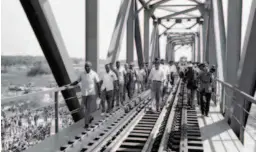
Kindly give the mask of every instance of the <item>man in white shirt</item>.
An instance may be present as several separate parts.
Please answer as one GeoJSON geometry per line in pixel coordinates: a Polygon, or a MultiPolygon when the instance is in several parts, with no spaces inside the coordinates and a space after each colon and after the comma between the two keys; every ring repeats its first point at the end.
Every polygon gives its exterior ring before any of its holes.
{"type": "Polygon", "coordinates": [[[125,99],[125,93],[124,95],[125,89],[125,77],[126,73],[125,69],[120,67],[120,61],[116,61],[116,69],[118,77],[117,76],[118,80],[118,84],[119,88],[118,86],[119,89],[118,89],[116,105],[119,106],[120,102],[123,106],[123,102],[125,99]]]}
{"type": "MultiPolygon", "coordinates": [[[[114,84],[114,97],[112,99],[112,107],[113,109],[115,105],[115,101],[116,101],[116,105],[117,105],[118,93],[119,87],[118,89],[119,85],[118,87],[118,81],[119,80],[117,79],[114,84]]],[[[117,78],[118,78],[118,73],[116,69],[114,67],[114,63],[109,63],[110,70],[115,74],[117,78]]]]}
{"type": "Polygon", "coordinates": [[[80,81],[81,83],[82,101],[84,105],[85,115],[85,128],[88,128],[89,124],[93,119],[93,118],[91,115],[91,110],[94,105],[96,106],[97,92],[99,97],[100,95],[100,80],[98,74],[94,71],[91,68],[92,65],[91,62],[86,62],[85,65],[85,71],[79,76],[78,80],[70,84],[73,85],[77,85],[80,81]]]}
{"type": "Polygon", "coordinates": [[[173,85],[177,82],[175,81],[178,73],[177,72],[177,68],[173,61],[169,61],[170,69],[170,80],[171,78],[170,82],[171,80],[171,85],[173,85]]]}
{"type": "Polygon", "coordinates": [[[160,66],[164,72],[163,89],[162,87],[162,90],[161,95],[163,100],[164,100],[164,96],[167,94],[168,84],[170,77],[169,79],[170,75],[170,69],[169,65],[165,64],[165,60],[163,59],[161,59],[161,63],[160,66]]]}
{"type": "MultiPolygon", "coordinates": [[[[160,61],[161,60],[157,59],[155,61],[155,67],[152,68],[150,73],[149,76],[149,82],[151,85],[151,87],[152,99],[155,100],[156,107],[156,111],[159,112],[160,110],[159,104],[161,96],[161,90],[163,82],[164,78],[165,80],[165,75],[163,70],[160,67],[160,61]]],[[[152,107],[154,107],[153,105],[152,107]]]]}
{"type": "Polygon", "coordinates": [[[139,93],[144,90],[144,85],[146,74],[145,69],[142,67],[141,66],[137,73],[137,79],[138,87],[138,91],[139,93]]]}
{"type": "Polygon", "coordinates": [[[110,67],[109,64],[106,64],[105,67],[106,72],[103,77],[103,82],[101,88],[101,89],[103,93],[101,104],[102,106],[102,110],[103,116],[105,112],[109,113],[112,109],[114,94],[114,84],[117,79],[116,75],[111,69],[110,71],[110,67]],[[105,110],[105,103],[106,105],[105,101],[107,100],[107,105],[108,107],[106,112],[105,110]]]}

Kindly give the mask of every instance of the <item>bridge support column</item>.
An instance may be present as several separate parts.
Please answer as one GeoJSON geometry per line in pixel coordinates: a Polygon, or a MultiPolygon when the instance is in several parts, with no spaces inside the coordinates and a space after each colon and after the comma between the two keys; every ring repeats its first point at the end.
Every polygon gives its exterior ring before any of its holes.
{"type": "Polygon", "coordinates": [[[126,55],[126,62],[129,63],[133,61],[134,59],[134,41],[135,25],[134,27],[135,23],[134,20],[135,4],[134,6],[135,2],[134,0],[128,0],[131,1],[131,4],[128,16],[127,25],[127,32],[126,30],[127,36],[127,41],[126,46],[127,44],[126,55]]]}
{"type": "Polygon", "coordinates": [[[206,9],[204,13],[204,17],[203,30],[203,38],[204,40],[203,43],[204,41],[203,46],[203,62],[209,62],[209,20],[210,22],[209,17],[209,11],[206,9]]]}
{"type": "Polygon", "coordinates": [[[199,53],[199,62],[201,62],[202,63],[204,59],[204,40],[203,33],[204,35],[203,30],[203,26],[201,23],[199,26],[199,32],[200,30],[199,35],[200,46],[199,53]]]}
{"type": "Polygon", "coordinates": [[[156,25],[156,29],[155,42],[156,40],[155,44],[156,42],[155,49],[155,58],[160,58],[160,50],[159,37],[159,28],[157,23],[156,25]]]}
{"type": "Polygon", "coordinates": [[[150,47],[149,40],[149,27],[150,23],[149,25],[150,16],[150,12],[148,10],[144,9],[144,56],[145,62],[149,62],[149,51],[150,47]]]}
{"type": "Polygon", "coordinates": [[[215,36],[213,24],[213,14],[212,9],[209,13],[209,47],[208,45],[209,53],[209,62],[211,65],[215,65],[217,64],[216,53],[216,49],[215,36]]]}
{"type": "MultiPolygon", "coordinates": [[[[225,81],[225,76],[224,72],[226,71],[225,65],[226,55],[226,37],[224,21],[224,16],[223,11],[222,0],[213,0],[212,3],[213,18],[213,22],[215,37],[216,50],[217,66],[217,70],[218,78],[223,81],[225,81]]],[[[224,94],[224,88],[222,88],[221,95],[219,96],[224,97],[220,99],[220,108],[222,113],[224,113],[225,109],[224,110],[225,97],[223,96],[224,94]]]]}
{"type": "Polygon", "coordinates": [[[90,61],[92,64],[92,68],[96,71],[98,71],[98,32],[98,0],[87,0],[85,1],[86,9],[86,34],[86,51],[85,55],[86,57],[86,61],[90,61]]]}
{"type": "Polygon", "coordinates": [[[157,49],[156,39],[157,37],[156,38],[157,32],[157,23],[154,22],[153,24],[154,26],[151,34],[150,47],[149,47],[151,55],[150,57],[150,61],[148,62],[152,62],[149,64],[152,64],[153,60],[154,61],[157,49]]]}
{"type": "MultiPolygon", "coordinates": [[[[251,95],[252,96],[254,96],[255,91],[256,87],[256,59],[255,61],[256,51],[255,52],[256,45],[255,41],[256,37],[256,1],[254,0],[252,3],[247,26],[245,36],[244,45],[242,49],[241,59],[239,64],[238,71],[238,89],[239,89],[251,95]]],[[[234,105],[234,116],[238,118],[239,119],[241,124],[245,127],[248,119],[248,113],[247,113],[242,109],[236,105],[234,105]]],[[[244,130],[234,118],[233,118],[231,122],[231,126],[234,131],[239,137],[242,142],[244,141],[244,130]]],[[[236,94],[236,102],[249,112],[251,107],[251,103],[245,100],[240,96],[236,94]]]]}
{"type": "MultiPolygon", "coordinates": [[[[74,68],[72,66],[72,62],[68,55],[68,54],[63,41],[52,11],[50,5],[48,1],[28,0],[20,0],[20,1],[25,12],[31,25],[48,63],[50,67],[54,77],[58,85],[61,86],[69,84],[77,79],[74,68]]],[[[66,104],[70,112],[81,107],[77,98],[66,100],[66,104]]],[[[66,99],[73,97],[76,97],[76,93],[74,89],[62,91],[63,98],[66,99]]],[[[80,111],[72,114],[73,120],[76,122],[83,118],[84,112],[80,111]]]]}
{"type": "MultiPolygon", "coordinates": [[[[135,18],[135,40],[136,44],[137,58],[139,67],[143,67],[144,65],[144,58],[142,46],[141,36],[140,27],[140,22],[138,14],[137,14],[135,18]]],[[[135,9],[137,12],[137,3],[135,0],[135,9]]]]}
{"type": "Polygon", "coordinates": [[[168,43],[168,38],[167,38],[166,51],[165,59],[168,63],[170,60],[170,43],[168,43]]]}
{"type": "Polygon", "coordinates": [[[195,46],[196,53],[195,58],[196,56],[195,60],[196,62],[200,62],[200,54],[201,56],[200,51],[200,37],[199,33],[195,33],[195,44],[196,48],[195,46]]]}
{"type": "MultiPolygon", "coordinates": [[[[226,60],[225,64],[227,65],[226,68],[226,82],[227,82],[233,85],[236,85],[237,81],[237,71],[239,63],[240,58],[241,42],[241,27],[242,7],[242,0],[229,0],[228,3],[228,11],[227,40],[227,51],[226,60]]],[[[234,100],[229,98],[233,96],[233,91],[229,89],[225,89],[225,106],[227,106],[227,108],[232,108],[227,111],[226,109],[225,116],[226,120],[230,120],[231,116],[231,113],[233,113],[232,102],[234,100]]]]}
{"type": "Polygon", "coordinates": [[[115,25],[111,40],[108,51],[107,58],[108,62],[112,62],[112,63],[116,61],[116,60],[119,56],[120,50],[120,46],[123,36],[124,29],[125,25],[125,23],[127,23],[129,13],[132,0],[125,0],[123,1],[122,2],[117,16],[115,25]]]}
{"type": "Polygon", "coordinates": [[[196,58],[196,54],[195,43],[195,39],[194,42],[191,43],[192,59],[191,57],[191,61],[194,62],[195,62],[196,58]]]}
{"type": "Polygon", "coordinates": [[[175,44],[172,42],[170,46],[171,58],[170,56],[171,60],[171,61],[175,61],[175,51],[174,53],[175,49],[174,51],[175,44]]]}

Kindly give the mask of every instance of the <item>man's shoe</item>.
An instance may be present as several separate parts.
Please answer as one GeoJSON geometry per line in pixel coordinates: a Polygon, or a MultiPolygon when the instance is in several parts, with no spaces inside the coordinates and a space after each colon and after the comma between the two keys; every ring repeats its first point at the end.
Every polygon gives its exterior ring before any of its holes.
{"type": "Polygon", "coordinates": [[[89,123],[91,123],[94,119],[91,115],[91,117],[89,123]]]}
{"type": "Polygon", "coordinates": [[[89,125],[87,124],[85,124],[84,128],[87,129],[89,128],[89,125]]]}

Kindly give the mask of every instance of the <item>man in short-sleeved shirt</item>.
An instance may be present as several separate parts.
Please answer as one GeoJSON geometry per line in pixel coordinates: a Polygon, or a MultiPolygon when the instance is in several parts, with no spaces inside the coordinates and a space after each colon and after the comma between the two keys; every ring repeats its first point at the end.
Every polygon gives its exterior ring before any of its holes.
{"type": "Polygon", "coordinates": [[[159,103],[160,105],[161,91],[162,85],[165,78],[165,76],[164,72],[162,68],[160,68],[160,61],[161,60],[157,59],[155,61],[155,67],[152,68],[150,73],[149,76],[149,81],[151,84],[151,88],[152,98],[155,102],[156,103],[152,102],[152,110],[155,106],[153,105],[156,105],[156,110],[157,112],[160,111],[160,107],[159,103]]]}
{"type": "Polygon", "coordinates": [[[124,96],[125,88],[125,80],[126,70],[120,66],[120,61],[117,61],[116,64],[116,68],[118,79],[118,89],[119,87],[117,95],[117,101],[116,105],[119,106],[120,102],[123,106],[123,102],[125,99],[125,94],[124,96]]]}
{"type": "Polygon", "coordinates": [[[91,113],[92,109],[96,109],[96,106],[97,92],[100,97],[100,81],[99,77],[97,73],[91,69],[92,64],[90,62],[86,62],[85,65],[85,71],[79,76],[78,80],[70,84],[73,85],[77,85],[80,81],[81,83],[82,101],[83,101],[85,113],[85,128],[88,128],[89,123],[93,120],[93,116],[92,118],[91,113]]]}
{"type": "Polygon", "coordinates": [[[107,103],[108,107],[106,112],[108,113],[112,110],[113,106],[112,108],[113,103],[112,105],[114,94],[114,83],[118,80],[115,73],[111,70],[110,69],[109,65],[107,65],[109,64],[105,65],[105,68],[106,72],[103,77],[103,83],[101,89],[102,90],[104,95],[103,96],[101,104],[102,104],[102,111],[104,114],[105,110],[105,102],[107,99],[107,103]]]}

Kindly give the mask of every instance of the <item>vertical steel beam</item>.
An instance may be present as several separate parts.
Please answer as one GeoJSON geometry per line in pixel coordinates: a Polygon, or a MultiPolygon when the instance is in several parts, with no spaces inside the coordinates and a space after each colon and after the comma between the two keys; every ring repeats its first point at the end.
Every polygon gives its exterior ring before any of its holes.
{"type": "MultiPolygon", "coordinates": [[[[226,82],[231,84],[234,85],[237,83],[237,71],[239,63],[240,58],[241,42],[241,28],[242,8],[242,0],[229,0],[228,3],[228,18],[227,29],[227,51],[226,60],[225,64],[227,65],[226,68],[226,82]]],[[[229,89],[225,89],[226,96],[225,99],[225,104],[228,108],[232,108],[232,99],[230,99],[230,95],[231,97],[233,96],[233,92],[229,89]]],[[[225,117],[228,121],[230,118],[230,116],[232,112],[232,110],[226,112],[225,117]]]]}
{"type": "Polygon", "coordinates": [[[199,32],[195,33],[195,46],[196,54],[195,55],[196,59],[195,60],[196,62],[200,62],[200,44],[199,33],[197,33],[199,32]]]}
{"type": "Polygon", "coordinates": [[[210,21],[209,16],[209,12],[210,11],[206,10],[204,16],[204,28],[203,26],[204,40],[205,40],[204,42],[204,46],[203,55],[204,53],[203,59],[204,57],[203,61],[205,62],[209,62],[209,27],[210,21]]]}
{"type": "Polygon", "coordinates": [[[155,41],[156,46],[155,44],[155,51],[154,49],[155,53],[155,58],[160,58],[160,51],[159,38],[159,27],[157,23],[156,25],[156,32],[155,39],[156,43],[155,41]]]}
{"type": "Polygon", "coordinates": [[[120,50],[120,46],[123,38],[123,34],[125,25],[125,23],[127,23],[129,13],[131,4],[131,0],[123,0],[120,7],[116,20],[116,22],[112,36],[108,51],[107,57],[107,61],[112,63],[116,61],[116,60],[119,56],[120,50]]]}
{"type": "Polygon", "coordinates": [[[166,43],[167,41],[166,46],[165,59],[167,62],[170,60],[170,55],[168,54],[170,54],[169,50],[170,52],[169,45],[170,47],[170,43],[168,43],[168,37],[167,39],[166,43]]]}
{"type": "Polygon", "coordinates": [[[159,36],[158,23],[156,22],[154,22],[153,25],[154,26],[152,32],[151,37],[150,48],[151,58],[150,56],[151,61],[150,62],[152,63],[156,57],[160,57],[159,46],[159,36]]]}
{"type": "MultiPolygon", "coordinates": [[[[238,81],[237,85],[239,89],[253,96],[254,96],[255,91],[256,87],[256,59],[255,61],[256,54],[256,50],[255,52],[256,45],[255,41],[256,37],[256,1],[254,0],[253,0],[250,12],[247,26],[246,31],[242,52],[237,74],[238,76],[238,81]]],[[[247,113],[237,106],[235,106],[234,109],[234,116],[238,118],[241,122],[242,125],[246,126],[247,121],[248,117],[248,113],[247,113]]],[[[244,138],[244,130],[235,119],[231,121],[231,126],[234,131],[237,135],[239,135],[241,141],[243,142],[244,138]]],[[[241,96],[237,95],[236,98],[236,102],[241,105],[249,112],[251,107],[251,103],[249,102],[244,100],[241,96]]]]}
{"type": "MultiPolygon", "coordinates": [[[[213,0],[212,2],[213,20],[214,31],[216,40],[215,42],[216,46],[217,68],[218,66],[217,70],[218,78],[223,81],[225,81],[225,71],[227,71],[223,69],[225,69],[226,51],[226,37],[224,19],[223,8],[222,4],[222,0],[213,0]]],[[[223,96],[224,92],[224,88],[223,87],[221,93],[220,108],[222,113],[224,113],[225,110],[224,105],[225,101],[225,97],[223,96]]]]}
{"type": "MultiPolygon", "coordinates": [[[[62,86],[70,83],[76,79],[74,70],[72,66],[72,62],[69,57],[63,41],[59,30],[49,3],[47,0],[41,1],[43,0],[20,0],[20,1],[25,12],[41,47],[44,54],[53,74],[58,86],[62,86]]],[[[66,100],[66,104],[69,110],[72,111],[81,107],[77,98],[72,99],[66,100]]],[[[63,98],[66,99],[73,97],[76,97],[76,93],[74,89],[70,90],[62,91],[63,98]]],[[[72,114],[73,119],[75,122],[79,120],[83,117],[83,112],[79,110],[79,112],[72,114]]]]}
{"type": "Polygon", "coordinates": [[[209,47],[208,45],[209,53],[209,62],[211,65],[215,65],[217,64],[216,49],[215,36],[213,24],[213,13],[212,8],[209,13],[209,47]]]}
{"type": "Polygon", "coordinates": [[[150,12],[148,10],[144,9],[144,56],[145,62],[149,62],[149,49],[150,45],[149,40],[149,27],[150,23],[149,25],[150,16],[150,12]]]}
{"type": "Polygon", "coordinates": [[[202,64],[203,61],[204,56],[203,58],[204,55],[204,40],[203,33],[204,35],[203,30],[203,26],[201,23],[199,26],[199,32],[200,30],[199,34],[200,44],[199,59],[199,63],[200,61],[202,64]]]}
{"type": "Polygon", "coordinates": [[[127,23],[127,32],[126,30],[127,35],[127,39],[126,39],[127,41],[126,46],[127,44],[126,55],[127,55],[126,58],[127,63],[129,63],[133,61],[134,59],[134,39],[135,25],[134,27],[135,23],[134,20],[135,4],[134,6],[135,2],[134,0],[128,0],[131,1],[131,4],[128,18],[127,23]]]}
{"type": "Polygon", "coordinates": [[[196,58],[196,54],[195,41],[191,43],[192,59],[192,62],[195,62],[196,58]]]}
{"type": "Polygon", "coordinates": [[[99,57],[98,54],[98,0],[87,0],[85,1],[86,21],[86,34],[85,32],[86,38],[86,51],[85,55],[86,57],[86,61],[90,61],[92,64],[92,68],[96,71],[98,71],[99,62],[98,57],[99,57]]]}
{"type": "MultiPolygon", "coordinates": [[[[145,66],[144,65],[144,58],[142,46],[141,36],[140,27],[140,23],[138,13],[135,17],[135,40],[137,55],[138,61],[138,65],[141,67],[145,66]]],[[[138,7],[137,9],[137,3],[135,0],[135,9],[137,12],[138,7]]]]}
{"type": "Polygon", "coordinates": [[[174,51],[175,43],[173,41],[170,45],[170,50],[171,54],[170,52],[171,55],[170,59],[171,57],[171,61],[175,61],[175,51],[174,53],[175,49],[174,51]]]}

